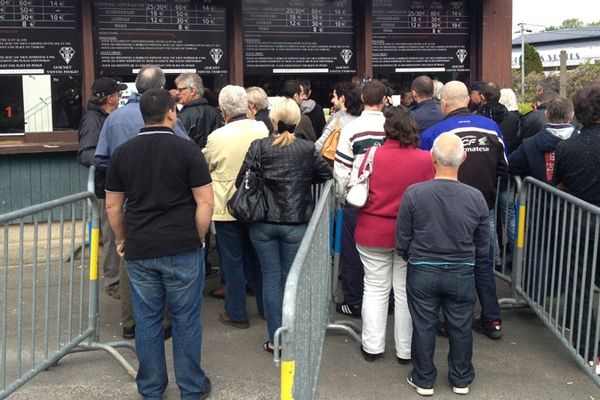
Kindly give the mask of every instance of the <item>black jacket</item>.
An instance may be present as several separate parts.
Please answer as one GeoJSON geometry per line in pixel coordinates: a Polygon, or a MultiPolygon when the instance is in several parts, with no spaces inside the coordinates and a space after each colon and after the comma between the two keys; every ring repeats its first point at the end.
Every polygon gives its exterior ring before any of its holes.
{"type": "Polygon", "coordinates": [[[252,161],[256,156],[260,161],[260,169],[265,179],[265,195],[267,206],[267,218],[262,222],[286,224],[304,224],[310,220],[313,210],[313,199],[311,193],[311,184],[320,183],[332,178],[332,169],[317,152],[312,142],[305,140],[296,140],[291,144],[285,147],[273,146],[274,136],[265,138],[252,142],[241,167],[236,182],[236,187],[239,187],[243,180],[245,172],[252,163],[252,161]]]}
{"type": "Polygon", "coordinates": [[[272,134],[274,130],[272,123],[269,117],[269,110],[267,109],[262,109],[257,112],[255,116],[255,119],[264,123],[267,128],[269,132],[269,134],[272,134]]]}
{"type": "Polygon", "coordinates": [[[552,184],[553,170],[554,172],[555,149],[559,143],[577,134],[577,129],[573,126],[569,124],[547,124],[544,130],[540,131],[530,138],[526,139],[520,147],[508,157],[508,173],[520,175],[522,177],[531,176],[545,183],[552,184]]]}
{"type": "Polygon", "coordinates": [[[202,148],[205,147],[208,135],[215,130],[223,126],[224,122],[220,114],[216,108],[209,105],[205,98],[201,98],[184,105],[178,115],[178,117],[182,122],[192,140],[202,148]]]}
{"type": "Polygon", "coordinates": [[[518,111],[509,111],[503,104],[497,103],[488,103],[484,105],[477,110],[478,114],[489,118],[495,121],[501,130],[508,155],[518,148],[521,142],[520,135],[520,116],[518,111]]]}
{"type": "Polygon", "coordinates": [[[548,122],[548,120],[545,114],[546,104],[544,103],[538,106],[536,110],[533,110],[529,112],[522,117],[520,134],[521,140],[530,137],[543,130],[545,126],[548,122]]]}
{"type": "Polygon", "coordinates": [[[86,112],[80,122],[78,136],[79,148],[77,154],[77,161],[86,167],[96,166],[95,175],[95,194],[100,199],[106,198],[104,189],[105,183],[106,168],[98,167],[94,156],[99,138],[101,128],[108,115],[102,108],[92,104],[88,104],[86,112]]]}

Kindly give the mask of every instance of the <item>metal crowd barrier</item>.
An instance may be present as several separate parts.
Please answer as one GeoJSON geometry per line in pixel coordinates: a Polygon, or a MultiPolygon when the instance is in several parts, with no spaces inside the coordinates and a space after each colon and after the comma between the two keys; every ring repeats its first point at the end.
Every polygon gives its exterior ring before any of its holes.
{"type": "Polygon", "coordinates": [[[103,350],[111,354],[133,378],[137,372],[115,348],[122,347],[135,351],[133,344],[125,341],[102,343],[99,338],[99,296],[98,273],[99,238],[99,216],[98,201],[93,193],[83,192],[1,215],[2,239],[0,246],[0,279],[1,299],[0,344],[0,399],[4,399],[37,375],[53,366],[68,354],[85,351],[103,350]],[[89,256],[85,245],[88,235],[88,220],[92,221],[89,256]],[[77,247],[81,251],[75,256],[77,247]],[[66,254],[73,255],[65,259],[66,254]]]}
{"type": "Polygon", "coordinates": [[[319,191],[320,195],[303,239],[287,278],[283,302],[282,325],[275,333],[274,342],[275,348],[281,347],[281,357],[275,351],[275,362],[281,365],[281,399],[312,399],[315,395],[325,337],[326,327],[329,319],[331,296],[331,250],[330,241],[333,223],[332,218],[335,194],[332,181],[328,181],[319,191]]]}
{"type": "Polygon", "coordinates": [[[492,237],[492,240],[497,239],[493,244],[493,251],[492,260],[494,260],[496,277],[508,283],[512,283],[512,261],[514,254],[514,245],[516,234],[516,218],[518,207],[518,200],[516,197],[521,187],[522,183],[521,179],[517,176],[510,175],[507,177],[499,177],[497,183],[497,187],[495,203],[496,217],[494,220],[495,225],[491,228],[497,234],[492,237]]]}
{"type": "Polygon", "coordinates": [[[597,322],[600,318],[600,303],[596,289],[600,281],[600,268],[598,264],[598,243],[600,227],[600,208],[532,178],[526,178],[519,193],[520,206],[517,243],[514,264],[516,269],[513,282],[516,292],[558,338],[580,367],[600,386],[600,366],[598,357],[600,350],[600,326],[597,322]]]}

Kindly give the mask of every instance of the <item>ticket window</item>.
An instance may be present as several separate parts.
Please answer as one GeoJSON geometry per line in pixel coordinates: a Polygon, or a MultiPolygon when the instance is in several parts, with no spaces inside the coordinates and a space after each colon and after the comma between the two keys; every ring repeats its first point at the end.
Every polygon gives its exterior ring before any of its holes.
{"type": "Polygon", "coordinates": [[[0,135],[21,135],[27,132],[44,132],[74,130],[78,128],[82,113],[81,92],[81,76],[57,75],[35,75],[6,75],[0,76],[0,85],[3,89],[0,93],[0,135]]]}

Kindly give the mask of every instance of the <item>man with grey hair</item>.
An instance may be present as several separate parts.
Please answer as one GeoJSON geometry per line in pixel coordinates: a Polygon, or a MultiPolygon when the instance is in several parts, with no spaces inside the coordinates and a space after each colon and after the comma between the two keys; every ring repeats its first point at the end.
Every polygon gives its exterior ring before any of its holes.
{"type": "Polygon", "coordinates": [[[489,250],[489,214],[486,202],[480,191],[458,181],[458,169],[467,156],[461,138],[447,131],[436,138],[433,145],[432,156],[436,173],[433,180],[412,185],[405,191],[398,215],[396,231],[396,252],[408,262],[407,283],[408,305],[412,319],[414,335],[412,340],[411,351],[413,368],[406,380],[421,396],[433,395],[436,370],[434,363],[435,344],[439,309],[443,312],[446,321],[450,347],[448,361],[449,379],[455,394],[468,394],[470,385],[475,375],[472,360],[472,341],[473,309],[476,298],[474,275],[477,269],[486,264],[489,250]]]}
{"type": "Polygon", "coordinates": [[[223,120],[216,108],[208,104],[207,100],[204,96],[205,89],[201,77],[195,73],[182,73],[175,79],[176,89],[179,97],[179,101],[183,106],[178,115],[192,140],[202,148],[206,145],[208,135],[215,130],[223,125],[223,120]]]}
{"type": "MultiPolygon", "coordinates": [[[[431,149],[434,139],[444,132],[452,132],[461,138],[466,152],[468,156],[459,169],[458,174],[459,181],[480,190],[486,201],[489,211],[490,225],[491,227],[495,216],[494,210],[497,186],[497,177],[506,174],[507,164],[502,133],[496,122],[491,119],[478,115],[471,114],[467,107],[469,103],[469,94],[465,84],[458,81],[450,81],[443,87],[440,107],[446,118],[440,122],[422,133],[420,148],[427,150],[431,149]]],[[[498,339],[502,336],[500,308],[498,302],[496,291],[496,284],[492,264],[493,249],[489,248],[490,257],[487,265],[483,265],[475,271],[476,287],[480,303],[482,308],[481,317],[475,320],[474,329],[493,339],[498,339]]],[[[495,234],[490,230],[489,235],[495,234]]]]}
{"type": "Polygon", "coordinates": [[[227,85],[220,91],[219,103],[226,125],[211,133],[208,137],[206,146],[203,151],[212,177],[215,204],[212,217],[218,238],[217,245],[220,263],[226,277],[225,312],[220,314],[220,320],[223,324],[244,330],[250,326],[246,303],[247,296],[245,283],[246,279],[254,290],[259,314],[264,315],[262,300],[262,286],[258,259],[249,239],[248,226],[237,221],[229,212],[227,203],[235,191],[235,181],[249,146],[255,140],[267,137],[269,133],[265,125],[261,122],[247,118],[248,98],[246,91],[241,86],[227,85]]]}

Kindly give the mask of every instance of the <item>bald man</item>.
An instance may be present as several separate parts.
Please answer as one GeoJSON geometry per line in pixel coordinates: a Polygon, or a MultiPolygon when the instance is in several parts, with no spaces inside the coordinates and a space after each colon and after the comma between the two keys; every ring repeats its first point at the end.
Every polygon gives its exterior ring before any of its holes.
{"type": "Polygon", "coordinates": [[[434,360],[436,332],[440,307],[444,314],[450,338],[449,344],[448,375],[455,394],[467,394],[475,375],[472,359],[472,338],[473,312],[476,296],[474,276],[479,268],[487,262],[489,243],[489,221],[487,205],[480,191],[458,181],[459,167],[467,157],[461,138],[451,133],[443,133],[434,142],[432,154],[436,175],[433,180],[413,185],[406,190],[402,200],[397,221],[396,242],[397,254],[407,260],[407,298],[415,334],[412,339],[411,352],[413,368],[406,380],[422,396],[433,395],[436,372],[434,360]]]}
{"type": "MultiPolygon", "coordinates": [[[[446,132],[452,132],[461,138],[467,157],[465,161],[458,170],[458,180],[481,191],[487,203],[490,221],[494,221],[494,207],[496,195],[497,179],[498,175],[506,175],[507,163],[502,133],[497,123],[490,119],[482,116],[471,114],[468,108],[469,100],[469,93],[464,83],[457,81],[451,81],[446,84],[442,90],[440,106],[445,118],[422,134],[420,148],[430,150],[436,137],[446,132]]],[[[477,291],[482,308],[481,318],[476,320],[473,328],[493,339],[498,339],[502,336],[500,310],[497,299],[495,280],[490,256],[487,264],[476,270],[476,281],[477,291]]],[[[490,248],[490,254],[494,253],[490,248]]]]}

